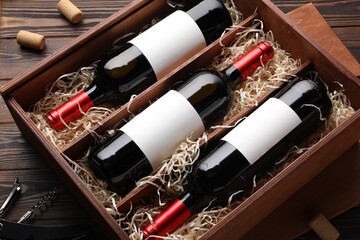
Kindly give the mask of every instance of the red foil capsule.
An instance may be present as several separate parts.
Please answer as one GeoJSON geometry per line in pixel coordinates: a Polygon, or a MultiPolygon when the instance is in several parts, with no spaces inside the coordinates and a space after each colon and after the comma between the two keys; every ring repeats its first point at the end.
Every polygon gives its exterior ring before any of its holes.
{"type": "Polygon", "coordinates": [[[249,74],[253,73],[256,69],[256,68],[260,66],[261,62],[266,62],[266,61],[274,56],[274,50],[269,42],[265,41],[263,41],[259,43],[254,48],[236,61],[232,64],[234,67],[238,69],[242,76],[242,79],[246,79],[249,74]]]}
{"type": "Polygon", "coordinates": [[[65,128],[65,124],[63,122],[67,124],[75,120],[84,114],[81,112],[85,112],[94,106],[94,105],[90,97],[83,91],[82,91],[68,101],[57,108],[48,113],[45,117],[51,127],[57,131],[61,130],[65,128]]]}
{"type": "Polygon", "coordinates": [[[143,230],[144,237],[146,238],[152,235],[156,235],[163,236],[174,231],[182,224],[191,216],[191,212],[189,210],[181,200],[177,199],[163,212],[156,218],[152,224],[148,224],[143,230]]]}

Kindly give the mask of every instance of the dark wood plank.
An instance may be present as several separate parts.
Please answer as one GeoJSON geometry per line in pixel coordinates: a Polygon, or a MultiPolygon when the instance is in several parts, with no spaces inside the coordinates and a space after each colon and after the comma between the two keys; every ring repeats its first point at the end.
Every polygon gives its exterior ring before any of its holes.
{"type": "Polygon", "coordinates": [[[57,4],[60,0],[50,0],[46,1],[40,0],[30,0],[28,1],[2,1],[2,14],[0,20],[0,26],[2,30],[2,38],[11,38],[15,37],[18,31],[22,29],[24,30],[35,31],[46,36],[58,36],[62,37],[67,36],[77,36],[86,31],[107,17],[123,7],[131,1],[129,0],[124,0],[114,1],[110,0],[104,1],[94,1],[74,0],[72,1],[77,7],[83,11],[84,15],[83,21],[78,24],[74,25],[62,16],[57,9],[57,4]]]}
{"type": "Polygon", "coordinates": [[[87,217],[87,215],[77,202],[57,179],[51,170],[47,169],[37,169],[39,170],[30,169],[28,170],[22,170],[20,175],[17,171],[2,171],[0,175],[0,202],[3,202],[10,191],[15,178],[18,178],[21,186],[21,192],[17,199],[14,202],[11,208],[6,213],[6,220],[16,221],[27,211],[31,209],[33,205],[37,203],[44,195],[55,188],[56,188],[56,193],[52,203],[46,208],[42,208],[43,211],[36,212],[31,220],[36,222],[36,220],[44,221],[50,219],[62,220],[75,219],[83,219],[87,217]]]}
{"type": "Polygon", "coordinates": [[[0,171],[2,176],[2,171],[11,171],[15,173],[20,173],[20,171],[30,169],[49,169],[48,164],[36,153],[32,147],[29,142],[24,139],[15,123],[10,123],[6,124],[2,123],[0,126],[0,165],[0,171]]]}
{"type": "Polygon", "coordinates": [[[46,46],[44,50],[40,52],[33,50],[21,47],[17,44],[16,39],[2,39],[0,46],[0,65],[2,70],[0,72],[0,79],[11,79],[16,77],[24,73],[28,70],[33,67],[38,63],[58,50],[67,44],[75,38],[69,37],[67,38],[50,38],[46,39],[46,46]]]}
{"type": "Polygon", "coordinates": [[[352,26],[340,28],[332,28],[337,35],[342,41],[344,44],[349,50],[357,60],[360,64],[360,24],[356,25],[358,26],[352,26]]]}
{"type": "Polygon", "coordinates": [[[51,0],[47,1],[39,0],[32,0],[30,1],[1,1],[0,27],[1,31],[0,37],[2,44],[0,44],[0,68],[7,71],[0,71],[0,79],[10,79],[16,77],[32,67],[36,64],[64,46],[83,33],[123,7],[130,2],[130,0],[110,1],[82,1],[78,0],[72,1],[84,12],[84,20],[78,24],[74,25],[68,22],[58,11],[56,7],[59,0],[51,0]],[[16,42],[16,36],[19,30],[27,30],[42,34],[46,36],[46,48],[40,52],[34,51],[20,47],[16,42]]]}
{"type": "Polygon", "coordinates": [[[359,0],[344,1],[330,0],[323,1],[321,0],[308,1],[304,0],[295,1],[277,0],[272,0],[280,9],[286,13],[294,9],[310,2],[312,2],[327,21],[331,27],[337,27],[360,26],[360,16],[358,13],[360,4],[359,0]]]}

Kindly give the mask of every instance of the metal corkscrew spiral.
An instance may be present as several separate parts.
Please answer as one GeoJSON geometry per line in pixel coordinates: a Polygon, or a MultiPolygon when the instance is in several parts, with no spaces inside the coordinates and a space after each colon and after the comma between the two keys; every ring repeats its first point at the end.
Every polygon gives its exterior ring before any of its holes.
{"type": "Polygon", "coordinates": [[[51,201],[56,194],[56,188],[55,188],[49,192],[42,197],[32,208],[32,209],[27,211],[19,220],[18,223],[24,223],[38,210],[42,207],[50,204],[51,201]]]}

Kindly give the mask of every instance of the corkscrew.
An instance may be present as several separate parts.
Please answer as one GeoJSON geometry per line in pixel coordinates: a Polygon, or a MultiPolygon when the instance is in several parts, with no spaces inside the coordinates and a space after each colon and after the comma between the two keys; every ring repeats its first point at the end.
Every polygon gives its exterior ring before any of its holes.
{"type": "MultiPolygon", "coordinates": [[[[20,217],[20,219],[16,222],[0,219],[0,240],[56,240],[67,240],[96,239],[88,224],[76,224],[61,226],[44,226],[25,223],[33,216],[33,213],[50,204],[56,195],[56,187],[54,189],[45,194],[33,207],[20,217]]],[[[21,191],[19,180],[16,178],[10,191],[10,192],[2,205],[0,209],[0,216],[4,214],[9,208],[11,203],[17,198],[21,191]]]]}
{"type": "Polygon", "coordinates": [[[19,219],[18,223],[24,223],[38,210],[42,207],[48,205],[49,203],[56,194],[56,188],[55,188],[49,192],[42,197],[32,208],[33,209],[29,210],[19,219]]]}

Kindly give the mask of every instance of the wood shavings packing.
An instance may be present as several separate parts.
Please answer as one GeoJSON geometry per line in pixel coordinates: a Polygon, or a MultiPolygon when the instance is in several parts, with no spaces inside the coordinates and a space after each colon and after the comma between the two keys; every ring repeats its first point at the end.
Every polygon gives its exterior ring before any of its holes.
{"type": "MultiPolygon", "coordinates": [[[[131,239],[142,239],[141,229],[158,214],[183,191],[187,182],[186,178],[199,156],[201,143],[207,141],[208,133],[204,133],[197,141],[186,140],[180,145],[171,158],[164,160],[164,164],[153,175],[140,180],[137,185],[153,183],[152,178],[160,179],[161,184],[157,193],[150,197],[151,201],[145,206],[136,206],[126,213],[121,213],[117,211],[116,203],[121,199],[118,195],[107,190],[106,185],[102,180],[95,177],[86,162],[87,154],[81,159],[75,161],[64,155],[70,165],[119,224],[129,235],[131,239]]],[[[265,33],[262,29],[262,21],[256,20],[253,26],[238,34],[233,44],[229,47],[224,47],[222,53],[214,59],[210,68],[217,70],[222,70],[242,54],[246,53],[257,43],[263,40],[271,41],[275,50],[275,55],[267,64],[256,70],[233,94],[230,110],[224,121],[229,119],[239,112],[251,106],[257,106],[257,101],[260,95],[284,81],[290,76],[294,70],[300,66],[300,61],[292,59],[289,53],[285,52],[276,42],[271,32],[265,33]]],[[[43,117],[46,113],[88,86],[92,82],[94,66],[80,69],[77,73],[67,74],[59,78],[49,90],[46,96],[34,106],[33,111],[28,113],[40,130],[59,148],[67,144],[95,124],[99,124],[102,119],[111,114],[114,109],[100,108],[94,108],[87,112],[82,119],[70,124],[68,129],[61,132],[61,136],[56,136],[56,132],[47,125],[43,117]]],[[[253,192],[262,186],[262,182],[268,181],[287,164],[288,164],[330,131],[338,126],[345,120],[354,113],[343,91],[335,91],[330,94],[333,105],[333,113],[327,120],[324,128],[315,133],[306,144],[292,149],[285,158],[277,164],[274,170],[269,172],[268,177],[258,181],[254,180],[253,192]]],[[[241,201],[234,201],[230,199],[227,207],[206,209],[194,216],[183,226],[174,233],[163,239],[196,239],[232,211],[241,201]]],[[[231,9],[232,16],[236,18],[237,23],[241,22],[241,14],[231,9]]],[[[232,2],[227,0],[226,4],[231,6],[232,2]]]]}

